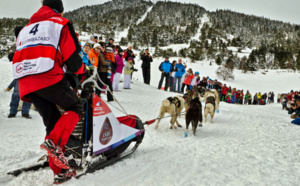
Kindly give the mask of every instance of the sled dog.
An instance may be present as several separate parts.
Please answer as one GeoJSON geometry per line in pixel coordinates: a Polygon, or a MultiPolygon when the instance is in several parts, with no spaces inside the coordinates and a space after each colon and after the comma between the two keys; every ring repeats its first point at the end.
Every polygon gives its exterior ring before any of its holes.
{"type": "Polygon", "coordinates": [[[186,117],[186,132],[188,132],[188,130],[190,122],[192,122],[192,128],[194,136],[196,134],[196,130],[199,122],[201,123],[198,125],[202,127],[202,123],[203,119],[202,114],[202,106],[200,101],[198,97],[196,97],[190,102],[190,106],[187,112],[186,117]]]}
{"type": "Polygon", "coordinates": [[[192,90],[188,90],[183,96],[184,101],[185,113],[187,113],[187,109],[188,110],[190,106],[190,102],[193,100],[194,96],[194,92],[192,90]]]}
{"type": "Polygon", "coordinates": [[[171,125],[170,129],[177,129],[176,125],[175,127],[175,121],[178,127],[183,127],[178,123],[177,119],[178,115],[180,118],[184,105],[184,100],[182,97],[178,95],[178,96],[168,98],[163,101],[160,109],[158,122],[157,123],[155,127],[156,130],[159,126],[160,121],[163,116],[167,113],[171,115],[171,119],[170,121],[171,125]]]}
{"type": "Polygon", "coordinates": [[[218,92],[214,89],[212,90],[207,90],[204,95],[203,97],[205,100],[205,105],[204,112],[205,122],[207,122],[207,115],[210,114],[211,118],[211,123],[213,123],[213,119],[215,112],[215,111],[219,109],[219,96],[218,92]]]}

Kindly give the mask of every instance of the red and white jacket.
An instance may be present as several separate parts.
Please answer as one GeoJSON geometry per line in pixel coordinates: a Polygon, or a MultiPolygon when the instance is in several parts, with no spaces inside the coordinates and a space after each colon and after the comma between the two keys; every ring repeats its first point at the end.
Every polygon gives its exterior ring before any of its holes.
{"type": "Polygon", "coordinates": [[[17,39],[17,50],[13,59],[13,71],[15,79],[19,79],[19,84],[20,98],[25,101],[29,101],[25,96],[31,93],[55,84],[62,80],[65,73],[63,69],[64,66],[70,71],[75,74],[83,74],[86,69],[79,54],[81,50],[74,30],[70,21],[61,17],[61,15],[55,12],[50,8],[46,6],[42,6],[30,19],[30,23],[21,30],[17,39]]]}

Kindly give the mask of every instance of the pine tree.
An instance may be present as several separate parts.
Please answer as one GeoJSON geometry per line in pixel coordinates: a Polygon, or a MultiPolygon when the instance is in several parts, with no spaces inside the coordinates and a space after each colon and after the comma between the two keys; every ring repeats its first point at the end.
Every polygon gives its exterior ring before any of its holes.
{"type": "Polygon", "coordinates": [[[300,70],[300,50],[299,50],[296,62],[296,69],[299,70],[300,70]]]}
{"type": "Polygon", "coordinates": [[[219,65],[223,64],[222,63],[222,60],[219,54],[216,60],[216,64],[219,65]]]}

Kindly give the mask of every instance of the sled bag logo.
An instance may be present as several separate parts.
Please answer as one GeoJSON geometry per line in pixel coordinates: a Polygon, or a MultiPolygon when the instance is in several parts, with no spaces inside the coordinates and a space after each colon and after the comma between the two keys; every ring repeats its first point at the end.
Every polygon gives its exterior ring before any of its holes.
{"type": "Polygon", "coordinates": [[[109,119],[108,116],[105,120],[100,133],[99,140],[102,145],[104,145],[108,144],[111,140],[113,136],[113,130],[109,119]]]}

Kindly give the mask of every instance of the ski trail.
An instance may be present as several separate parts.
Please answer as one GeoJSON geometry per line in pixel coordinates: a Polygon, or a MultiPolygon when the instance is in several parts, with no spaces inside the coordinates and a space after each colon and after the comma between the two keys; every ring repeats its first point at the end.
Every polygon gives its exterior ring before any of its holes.
{"type": "Polygon", "coordinates": [[[201,35],[201,30],[205,22],[206,23],[210,21],[208,15],[206,14],[204,14],[202,18],[199,20],[201,20],[201,24],[200,24],[198,29],[196,35],[191,38],[189,42],[190,44],[191,40],[199,40],[199,38],[201,35]]]}
{"type": "MultiPolygon", "coordinates": [[[[115,36],[116,36],[115,40],[116,42],[120,42],[122,37],[126,38],[127,37],[130,26],[129,27],[120,32],[116,31],[115,32],[115,36]]],[[[152,10],[153,6],[149,7],[145,13],[136,23],[136,25],[137,25],[143,21],[144,21],[144,20],[149,12],[152,10]]]]}
{"type": "Polygon", "coordinates": [[[185,43],[181,44],[172,44],[168,46],[164,47],[160,47],[160,48],[165,50],[170,48],[177,52],[182,49],[184,48],[188,48],[192,40],[199,40],[199,36],[201,36],[201,30],[204,24],[205,23],[209,22],[209,18],[207,14],[204,14],[200,20],[201,22],[198,29],[196,34],[192,37],[191,38],[188,42],[188,44],[185,43]]]}
{"type": "Polygon", "coordinates": [[[141,24],[139,23],[143,22],[147,15],[152,9],[154,5],[152,5],[152,6],[148,8],[144,15],[136,22],[136,25],[141,24]]]}

